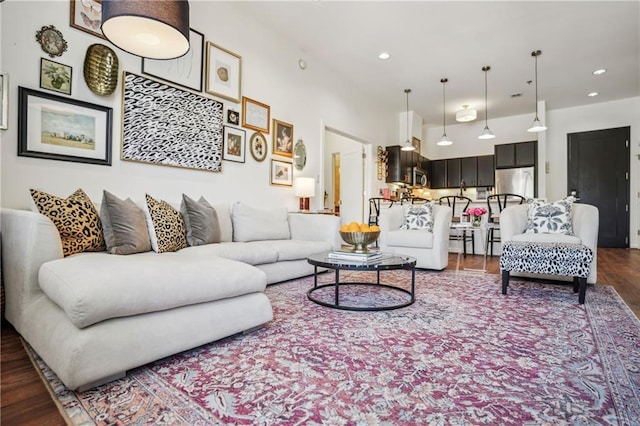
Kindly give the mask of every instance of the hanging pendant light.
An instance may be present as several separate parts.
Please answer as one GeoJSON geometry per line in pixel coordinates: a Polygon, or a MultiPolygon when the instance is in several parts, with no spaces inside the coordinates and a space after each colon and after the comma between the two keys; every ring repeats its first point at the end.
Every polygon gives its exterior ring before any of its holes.
{"type": "Polygon", "coordinates": [[[447,137],[446,133],[445,120],[445,85],[448,81],[448,79],[443,77],[440,81],[443,85],[443,134],[441,138],[437,143],[437,145],[442,146],[446,146],[451,145],[454,143],[447,137]]]}
{"type": "Polygon", "coordinates": [[[480,139],[492,139],[496,137],[491,131],[488,126],[488,118],[487,95],[487,74],[491,67],[489,66],[485,66],[481,68],[485,75],[485,126],[483,132],[477,137],[480,139]]]}
{"type": "Polygon", "coordinates": [[[531,54],[535,59],[535,89],[536,113],[535,118],[531,126],[527,130],[527,132],[538,132],[545,131],[547,128],[540,120],[538,116],[538,94],[537,71],[537,58],[543,53],[539,50],[531,52],[531,54]]]}
{"type": "Polygon", "coordinates": [[[412,143],[410,139],[409,120],[409,94],[411,91],[411,89],[405,89],[404,91],[406,94],[406,117],[407,123],[406,128],[407,138],[405,143],[400,150],[405,151],[411,151],[415,150],[415,148],[412,143]]]}
{"type": "Polygon", "coordinates": [[[182,56],[189,51],[189,4],[187,0],[102,0],[102,22],[101,29],[105,37],[116,46],[127,52],[144,58],[159,59],[170,59],[182,56]]]}

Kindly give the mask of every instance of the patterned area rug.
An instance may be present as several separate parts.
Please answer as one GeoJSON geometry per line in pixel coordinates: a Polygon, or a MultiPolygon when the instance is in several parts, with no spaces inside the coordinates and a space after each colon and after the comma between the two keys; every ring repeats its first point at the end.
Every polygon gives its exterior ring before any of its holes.
{"type": "MultiPolygon", "coordinates": [[[[500,294],[500,276],[416,272],[416,303],[404,309],[375,312],[348,312],[322,307],[307,300],[306,293],[314,281],[310,277],[272,286],[266,290],[274,306],[275,320],[259,330],[246,335],[237,335],[156,362],[129,372],[128,377],[80,394],[66,389],[36,355],[35,359],[64,410],[73,424],[172,424],[189,425],[234,424],[374,425],[378,424],[491,425],[640,425],[640,323],[611,286],[589,286],[586,304],[579,305],[571,287],[512,280],[508,297],[500,294]]],[[[385,282],[408,282],[408,271],[391,271],[382,274],[385,282]]],[[[359,281],[373,279],[376,274],[350,273],[348,277],[359,281]]],[[[366,298],[397,297],[368,290],[366,298]]],[[[344,298],[363,299],[357,288],[344,298]]],[[[320,280],[331,280],[334,274],[324,274],[320,280]]]]}

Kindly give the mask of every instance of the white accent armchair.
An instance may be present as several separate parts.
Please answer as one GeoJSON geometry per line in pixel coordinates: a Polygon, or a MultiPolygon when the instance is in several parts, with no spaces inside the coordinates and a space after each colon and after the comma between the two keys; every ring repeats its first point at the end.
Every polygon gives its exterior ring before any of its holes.
{"type": "Polygon", "coordinates": [[[449,239],[449,231],[452,215],[452,210],[449,206],[433,205],[433,231],[408,229],[400,229],[405,221],[405,207],[401,205],[394,205],[389,208],[381,209],[379,219],[380,232],[379,243],[382,251],[407,255],[417,258],[416,267],[426,269],[441,270],[447,267],[448,263],[449,239]]]}
{"type": "MultiPolygon", "coordinates": [[[[554,242],[582,244],[593,250],[594,257],[590,267],[590,272],[587,278],[587,283],[595,284],[597,279],[597,246],[599,223],[599,210],[594,206],[586,204],[574,203],[572,207],[572,215],[573,235],[546,233],[525,233],[528,218],[527,205],[516,205],[505,208],[500,214],[501,242],[503,243],[507,241],[554,242]]],[[[565,280],[571,280],[571,277],[513,272],[512,275],[519,276],[565,280]]]]}

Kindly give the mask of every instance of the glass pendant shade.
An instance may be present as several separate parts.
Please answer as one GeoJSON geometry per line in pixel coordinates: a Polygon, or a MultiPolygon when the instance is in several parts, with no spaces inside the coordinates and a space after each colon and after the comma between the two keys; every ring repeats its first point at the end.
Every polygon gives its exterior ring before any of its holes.
{"type": "Polygon", "coordinates": [[[531,126],[526,131],[532,133],[545,131],[547,128],[540,120],[538,116],[538,93],[537,70],[537,58],[543,53],[539,50],[531,52],[531,56],[533,56],[535,60],[535,99],[536,113],[535,118],[531,126]]]}
{"type": "Polygon", "coordinates": [[[437,145],[442,146],[448,146],[453,144],[453,143],[444,132],[442,136],[441,138],[437,143],[437,145]]]}
{"type": "Polygon", "coordinates": [[[409,94],[411,91],[411,89],[405,89],[404,91],[406,94],[406,130],[407,138],[405,143],[400,150],[405,151],[411,151],[415,150],[415,148],[410,140],[409,135],[410,135],[409,122],[409,94]]]}
{"type": "Polygon", "coordinates": [[[478,139],[492,139],[496,137],[488,127],[486,125],[482,133],[478,137],[478,139]]]}
{"type": "Polygon", "coordinates": [[[187,0],[102,0],[102,21],[101,30],[107,39],[122,50],[141,57],[155,59],[170,59],[182,56],[189,51],[189,4],[187,0]]]}
{"type": "Polygon", "coordinates": [[[540,119],[536,116],[532,124],[527,130],[527,132],[539,132],[544,131],[548,128],[539,120],[540,119]]]}
{"type": "Polygon", "coordinates": [[[446,130],[445,109],[445,85],[448,81],[448,79],[447,78],[443,78],[439,81],[442,83],[443,91],[443,134],[439,141],[437,143],[438,146],[448,146],[453,144],[452,140],[450,140],[446,134],[446,130]]]}
{"type": "Polygon", "coordinates": [[[484,140],[496,138],[495,134],[489,129],[488,124],[488,118],[487,87],[487,72],[492,68],[489,66],[484,66],[482,69],[485,75],[485,126],[483,132],[478,137],[478,139],[484,140]]]}

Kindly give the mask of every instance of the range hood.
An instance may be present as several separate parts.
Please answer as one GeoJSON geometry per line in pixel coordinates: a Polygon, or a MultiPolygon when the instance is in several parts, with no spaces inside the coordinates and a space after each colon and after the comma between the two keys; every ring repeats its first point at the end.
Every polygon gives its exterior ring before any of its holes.
{"type": "Polygon", "coordinates": [[[407,139],[407,113],[408,115],[408,123],[410,131],[409,133],[410,139],[414,137],[422,141],[422,127],[423,121],[422,117],[413,111],[407,112],[400,112],[398,118],[399,130],[398,137],[399,135],[398,143],[400,146],[404,145],[407,139]]]}

